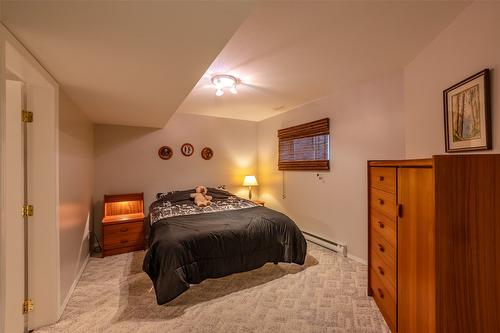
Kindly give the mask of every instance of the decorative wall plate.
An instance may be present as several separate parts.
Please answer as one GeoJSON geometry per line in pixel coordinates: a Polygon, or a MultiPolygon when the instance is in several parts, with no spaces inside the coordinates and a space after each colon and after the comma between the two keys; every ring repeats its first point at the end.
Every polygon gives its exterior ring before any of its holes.
{"type": "Polygon", "coordinates": [[[214,154],[212,149],[208,147],[206,147],[202,149],[201,154],[202,158],[206,160],[210,160],[213,156],[214,154]]]}
{"type": "Polygon", "coordinates": [[[166,160],[170,159],[173,155],[173,151],[171,147],[167,146],[163,146],[158,150],[158,154],[161,159],[166,160]]]}
{"type": "Polygon", "coordinates": [[[194,151],[194,147],[190,143],[186,143],[181,146],[181,153],[185,156],[190,156],[192,155],[194,151]]]}

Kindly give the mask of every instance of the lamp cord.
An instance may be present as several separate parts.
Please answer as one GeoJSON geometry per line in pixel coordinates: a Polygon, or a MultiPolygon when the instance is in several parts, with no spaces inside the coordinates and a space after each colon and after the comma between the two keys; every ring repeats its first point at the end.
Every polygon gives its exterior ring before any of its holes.
{"type": "Polygon", "coordinates": [[[285,172],[283,169],[282,174],[282,199],[286,199],[285,184],[285,172]]]}
{"type": "Polygon", "coordinates": [[[94,253],[100,253],[102,252],[102,248],[98,239],[95,232],[93,231],[91,232],[94,239],[97,244],[97,245],[92,247],[91,252],[94,253]]]}

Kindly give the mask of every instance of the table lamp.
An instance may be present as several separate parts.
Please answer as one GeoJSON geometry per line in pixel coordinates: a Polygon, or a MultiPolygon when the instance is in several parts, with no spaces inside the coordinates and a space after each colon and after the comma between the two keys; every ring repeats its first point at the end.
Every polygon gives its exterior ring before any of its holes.
{"type": "Polygon", "coordinates": [[[252,186],[258,186],[258,183],[255,176],[251,175],[248,175],[244,177],[243,186],[248,186],[249,188],[249,198],[251,201],[252,197],[252,186]]]}

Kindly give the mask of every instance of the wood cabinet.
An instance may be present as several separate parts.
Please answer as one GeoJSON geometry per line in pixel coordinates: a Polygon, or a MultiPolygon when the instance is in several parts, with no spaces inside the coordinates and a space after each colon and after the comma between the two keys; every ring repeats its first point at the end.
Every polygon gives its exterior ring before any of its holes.
{"type": "Polygon", "coordinates": [[[102,221],[103,247],[103,256],[112,255],[145,249],[144,214],[143,192],[135,194],[104,195],[104,217],[102,221]]]}
{"type": "Polygon", "coordinates": [[[373,297],[391,330],[395,332],[500,332],[500,229],[500,155],[446,155],[424,160],[392,161],[368,161],[368,197],[369,206],[368,223],[369,245],[368,294],[373,297]]]}

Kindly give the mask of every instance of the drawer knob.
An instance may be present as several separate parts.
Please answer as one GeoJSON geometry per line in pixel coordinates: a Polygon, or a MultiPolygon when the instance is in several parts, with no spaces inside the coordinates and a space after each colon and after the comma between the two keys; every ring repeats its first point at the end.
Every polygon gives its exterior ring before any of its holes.
{"type": "Polygon", "coordinates": [[[379,244],[378,243],[378,247],[380,251],[381,252],[385,252],[385,249],[383,245],[379,244]]]}
{"type": "Polygon", "coordinates": [[[380,221],[378,221],[378,224],[381,229],[383,229],[385,227],[384,223],[383,223],[380,221]]]}
{"type": "Polygon", "coordinates": [[[382,275],[386,274],[385,273],[382,267],[378,266],[379,273],[382,275]]]}
{"type": "Polygon", "coordinates": [[[380,205],[384,205],[384,200],[382,199],[378,199],[378,201],[380,205]]]}
{"type": "Polygon", "coordinates": [[[127,232],[128,230],[128,228],[121,228],[120,231],[123,232],[127,232]]]}
{"type": "Polygon", "coordinates": [[[384,298],[384,294],[382,290],[379,288],[377,289],[380,297],[381,298],[383,299],[384,298]]]}
{"type": "Polygon", "coordinates": [[[379,181],[384,181],[384,176],[379,176],[379,181]]]}
{"type": "Polygon", "coordinates": [[[128,240],[122,240],[119,242],[123,244],[124,243],[128,243],[128,240]]]}

